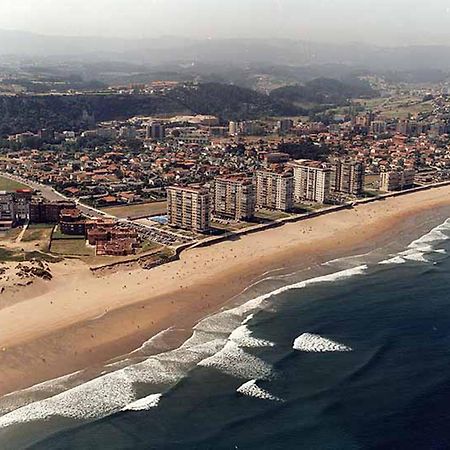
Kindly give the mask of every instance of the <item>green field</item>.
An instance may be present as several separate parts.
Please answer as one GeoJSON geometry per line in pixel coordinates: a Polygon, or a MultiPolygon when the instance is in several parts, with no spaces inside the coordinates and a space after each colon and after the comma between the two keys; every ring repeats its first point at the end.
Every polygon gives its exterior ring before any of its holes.
{"type": "Polygon", "coordinates": [[[284,212],[280,211],[258,210],[255,214],[256,219],[260,219],[272,221],[280,219],[289,217],[289,213],[284,212]]]}
{"type": "Polygon", "coordinates": [[[51,252],[54,254],[61,255],[84,256],[95,256],[95,251],[93,248],[86,246],[86,243],[84,239],[58,239],[52,241],[51,248],[51,252]]]}
{"type": "Polygon", "coordinates": [[[10,249],[0,246],[0,261],[14,261],[18,262],[30,260],[39,260],[49,262],[58,262],[63,260],[56,256],[52,256],[42,252],[38,251],[22,252],[24,251],[14,249],[10,249]]]}
{"type": "Polygon", "coordinates": [[[378,112],[386,119],[394,118],[405,119],[409,117],[410,115],[415,116],[421,113],[429,113],[433,111],[434,106],[432,101],[423,101],[423,98],[409,95],[399,95],[388,98],[380,98],[368,100],[355,100],[355,103],[365,107],[366,110],[370,110],[378,112]]]}
{"type": "Polygon", "coordinates": [[[153,216],[165,214],[167,209],[167,202],[163,201],[161,202],[155,202],[132,205],[102,208],[102,211],[115,216],[119,218],[123,218],[145,216],[153,216]]]}
{"type": "Polygon", "coordinates": [[[29,187],[23,184],[9,179],[2,176],[0,176],[0,191],[14,191],[20,189],[25,189],[29,188],[29,187]]]}
{"type": "Polygon", "coordinates": [[[18,237],[22,231],[22,227],[18,227],[9,230],[0,232],[0,241],[9,242],[15,241],[18,237]]]}
{"type": "Polygon", "coordinates": [[[35,225],[30,225],[25,232],[21,242],[32,242],[39,241],[47,245],[50,239],[52,232],[54,226],[46,224],[39,224],[35,225]]]}
{"type": "Polygon", "coordinates": [[[138,253],[144,253],[154,251],[161,248],[162,246],[152,241],[148,240],[142,244],[141,248],[138,253]]]}

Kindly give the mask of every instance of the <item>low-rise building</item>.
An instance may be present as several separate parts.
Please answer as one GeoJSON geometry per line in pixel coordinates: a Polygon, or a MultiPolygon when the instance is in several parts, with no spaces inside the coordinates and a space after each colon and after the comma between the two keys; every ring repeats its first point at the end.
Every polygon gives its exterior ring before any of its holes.
{"type": "Polygon", "coordinates": [[[67,209],[71,209],[75,208],[75,203],[68,201],[54,202],[39,201],[30,203],[30,223],[58,223],[60,219],[60,215],[62,210],[67,209]]]}
{"type": "Polygon", "coordinates": [[[80,210],[76,208],[69,209],[63,209],[60,214],[60,228],[62,233],[68,235],[85,235],[86,222],[80,210]]]}
{"type": "Polygon", "coordinates": [[[14,192],[0,191],[0,229],[9,229],[16,225],[25,223],[30,221],[30,208],[33,191],[26,189],[22,189],[14,192]]]}
{"type": "Polygon", "coordinates": [[[380,175],[380,190],[386,192],[400,190],[410,188],[414,186],[415,176],[415,171],[411,169],[407,169],[403,170],[397,170],[382,172],[380,175]]]}

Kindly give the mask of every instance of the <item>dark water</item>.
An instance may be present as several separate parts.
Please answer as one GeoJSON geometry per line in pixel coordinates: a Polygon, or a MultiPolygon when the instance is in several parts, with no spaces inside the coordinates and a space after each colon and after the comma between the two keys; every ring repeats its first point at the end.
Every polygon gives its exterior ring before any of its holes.
{"type": "MultiPolygon", "coordinates": [[[[168,449],[258,449],[263,448],[348,449],[403,448],[444,449],[450,447],[450,257],[434,250],[450,250],[450,242],[437,239],[423,256],[414,254],[402,264],[370,264],[366,270],[347,279],[338,279],[284,292],[271,299],[272,307],[259,312],[247,323],[253,337],[262,339],[268,345],[244,349],[245,353],[258,357],[249,361],[255,366],[260,359],[272,368],[271,376],[266,374],[256,384],[272,397],[263,399],[237,393],[237,389],[250,378],[213,367],[196,366],[190,373],[162,396],[158,406],[145,411],[120,412],[103,419],[57,434],[34,445],[35,449],[161,448],[168,449]],[[354,351],[305,352],[293,349],[293,341],[304,333],[311,333],[349,347],[354,351]]],[[[450,236],[450,229],[442,232],[450,236]]]]}

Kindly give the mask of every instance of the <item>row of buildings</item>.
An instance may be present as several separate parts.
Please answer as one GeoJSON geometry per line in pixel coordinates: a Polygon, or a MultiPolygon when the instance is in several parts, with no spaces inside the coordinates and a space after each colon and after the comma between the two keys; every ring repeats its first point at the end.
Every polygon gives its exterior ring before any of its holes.
{"type": "Polygon", "coordinates": [[[40,223],[59,224],[62,235],[75,236],[84,236],[88,244],[96,248],[96,255],[123,256],[135,254],[137,249],[140,245],[140,239],[136,230],[128,227],[119,226],[115,220],[107,219],[88,219],[75,207],[75,203],[69,201],[49,202],[42,199],[33,198],[33,191],[24,189],[13,192],[0,191],[0,230],[7,230],[19,225],[27,223],[40,223]]]}
{"type": "Polygon", "coordinates": [[[26,223],[59,223],[61,211],[68,208],[72,208],[76,205],[71,201],[49,202],[42,199],[37,199],[33,197],[33,191],[28,189],[21,189],[13,192],[5,191],[0,191],[0,229],[5,230],[13,228],[14,226],[26,223]]]}
{"type": "MultiPolygon", "coordinates": [[[[364,188],[365,170],[363,163],[355,161],[334,160],[331,164],[309,160],[297,160],[281,166],[281,170],[260,170],[252,177],[242,174],[219,176],[208,186],[172,186],[167,189],[168,211],[168,222],[171,226],[198,232],[207,232],[210,228],[211,218],[235,221],[252,221],[256,210],[267,210],[287,212],[293,210],[295,205],[307,203],[338,203],[343,200],[362,196],[364,188]]],[[[382,173],[380,177],[380,189],[387,192],[413,187],[415,176],[415,170],[398,169],[382,173]]]]}
{"type": "Polygon", "coordinates": [[[215,218],[236,221],[247,221],[253,218],[256,210],[291,211],[295,205],[303,202],[324,203],[333,201],[333,195],[358,196],[362,194],[364,185],[364,165],[354,161],[336,161],[332,164],[308,160],[300,160],[283,165],[276,170],[258,170],[253,177],[241,174],[216,177],[209,187],[193,186],[172,186],[167,189],[168,205],[168,223],[173,226],[200,232],[207,231],[210,226],[211,216],[215,218]]]}

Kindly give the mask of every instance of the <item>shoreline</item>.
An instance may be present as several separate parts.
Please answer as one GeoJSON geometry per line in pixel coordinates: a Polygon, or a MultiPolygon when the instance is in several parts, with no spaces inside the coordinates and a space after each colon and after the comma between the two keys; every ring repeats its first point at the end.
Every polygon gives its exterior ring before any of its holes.
{"type": "Polygon", "coordinates": [[[411,226],[424,213],[428,214],[435,208],[450,206],[450,186],[411,193],[407,196],[387,198],[384,202],[374,202],[335,212],[240,237],[234,241],[225,241],[209,247],[190,249],[182,252],[180,260],[150,270],[132,269],[96,278],[86,269],[50,282],[48,292],[22,301],[0,310],[0,363],[3,370],[0,376],[0,396],[15,391],[89,367],[101,364],[131,352],[158,333],[172,326],[187,336],[198,321],[230,304],[248,286],[269,270],[293,267],[300,269],[382,246],[394,239],[401,233],[409,233],[411,226]]]}

